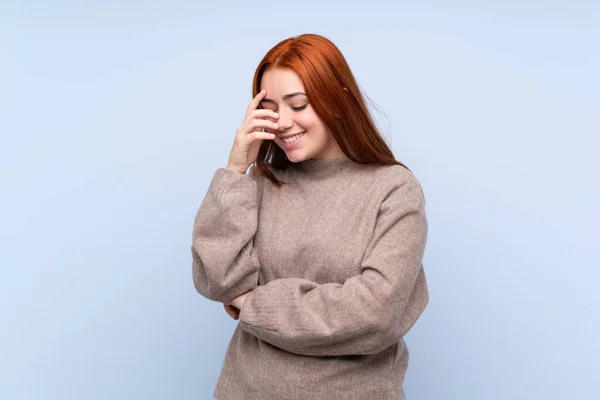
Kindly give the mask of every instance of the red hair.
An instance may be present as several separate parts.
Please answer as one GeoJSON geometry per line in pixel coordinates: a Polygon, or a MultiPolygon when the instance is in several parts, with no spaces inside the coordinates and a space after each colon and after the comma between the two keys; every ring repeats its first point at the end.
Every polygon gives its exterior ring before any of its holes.
{"type": "MultiPolygon", "coordinates": [[[[330,131],[340,148],[348,158],[357,163],[364,164],[401,165],[408,169],[405,165],[396,160],[391,150],[377,129],[357,83],[342,53],[333,42],[322,36],[314,34],[305,34],[283,40],[266,53],[255,71],[252,90],[252,98],[260,92],[261,80],[265,70],[273,68],[283,68],[292,70],[299,76],[304,86],[309,103],[330,131]]],[[[283,151],[274,141],[265,140],[259,150],[256,162],[256,171],[278,186],[286,182],[279,181],[269,169],[266,164],[276,169],[285,169],[290,162],[283,151]]]]}

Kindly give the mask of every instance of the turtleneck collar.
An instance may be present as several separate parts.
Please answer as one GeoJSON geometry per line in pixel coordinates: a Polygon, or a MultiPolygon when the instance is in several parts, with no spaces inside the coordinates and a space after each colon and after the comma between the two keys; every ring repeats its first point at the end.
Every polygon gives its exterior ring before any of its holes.
{"type": "Polygon", "coordinates": [[[356,163],[345,155],[334,158],[324,159],[316,159],[312,158],[296,163],[296,167],[298,170],[313,176],[322,177],[339,174],[344,174],[359,164],[356,163]]]}

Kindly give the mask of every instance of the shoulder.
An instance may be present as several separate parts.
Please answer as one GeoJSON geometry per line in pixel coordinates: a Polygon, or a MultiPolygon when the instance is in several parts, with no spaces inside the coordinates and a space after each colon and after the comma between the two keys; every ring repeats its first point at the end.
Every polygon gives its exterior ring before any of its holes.
{"type": "Polygon", "coordinates": [[[374,167],[373,174],[375,175],[375,179],[378,181],[382,188],[386,188],[390,189],[404,187],[414,188],[415,187],[419,188],[420,184],[414,173],[407,168],[401,165],[378,165],[374,167]]]}
{"type": "Polygon", "coordinates": [[[424,197],[420,182],[412,171],[401,165],[377,165],[374,169],[375,178],[381,191],[382,201],[387,200],[395,200],[420,206],[424,204],[424,197]]]}

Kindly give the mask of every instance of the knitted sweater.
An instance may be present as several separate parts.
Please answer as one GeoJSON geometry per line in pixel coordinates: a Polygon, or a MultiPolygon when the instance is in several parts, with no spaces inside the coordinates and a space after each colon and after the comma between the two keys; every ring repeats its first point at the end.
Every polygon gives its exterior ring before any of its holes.
{"type": "Polygon", "coordinates": [[[283,171],[271,170],[279,179],[290,183],[279,188],[250,169],[247,175],[222,168],[216,170],[194,221],[192,251],[194,284],[200,294],[211,300],[225,302],[251,289],[240,312],[239,322],[230,341],[213,395],[217,400],[314,400],[405,399],[402,385],[408,364],[409,354],[403,337],[421,315],[428,302],[428,291],[422,263],[428,230],[423,198],[418,181],[408,169],[397,165],[356,164],[345,156],[326,160],[309,159],[289,166],[283,171]]]}

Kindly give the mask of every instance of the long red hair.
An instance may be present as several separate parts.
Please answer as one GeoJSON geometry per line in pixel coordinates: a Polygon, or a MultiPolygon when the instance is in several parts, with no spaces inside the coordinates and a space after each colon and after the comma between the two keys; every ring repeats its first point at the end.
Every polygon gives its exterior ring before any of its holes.
{"type": "MultiPolygon", "coordinates": [[[[272,68],[286,68],[295,72],[300,78],[304,86],[308,101],[330,131],[341,149],[349,159],[357,163],[364,164],[401,165],[408,169],[405,165],[396,160],[392,152],[376,127],[362,94],[346,60],[335,44],[325,37],[315,34],[305,34],[283,40],[266,53],[255,71],[252,90],[252,98],[260,92],[261,79],[266,70],[272,68]]],[[[274,141],[265,140],[258,151],[255,170],[278,186],[284,183],[275,177],[266,164],[276,169],[285,169],[290,162],[283,151],[274,141]]]]}

